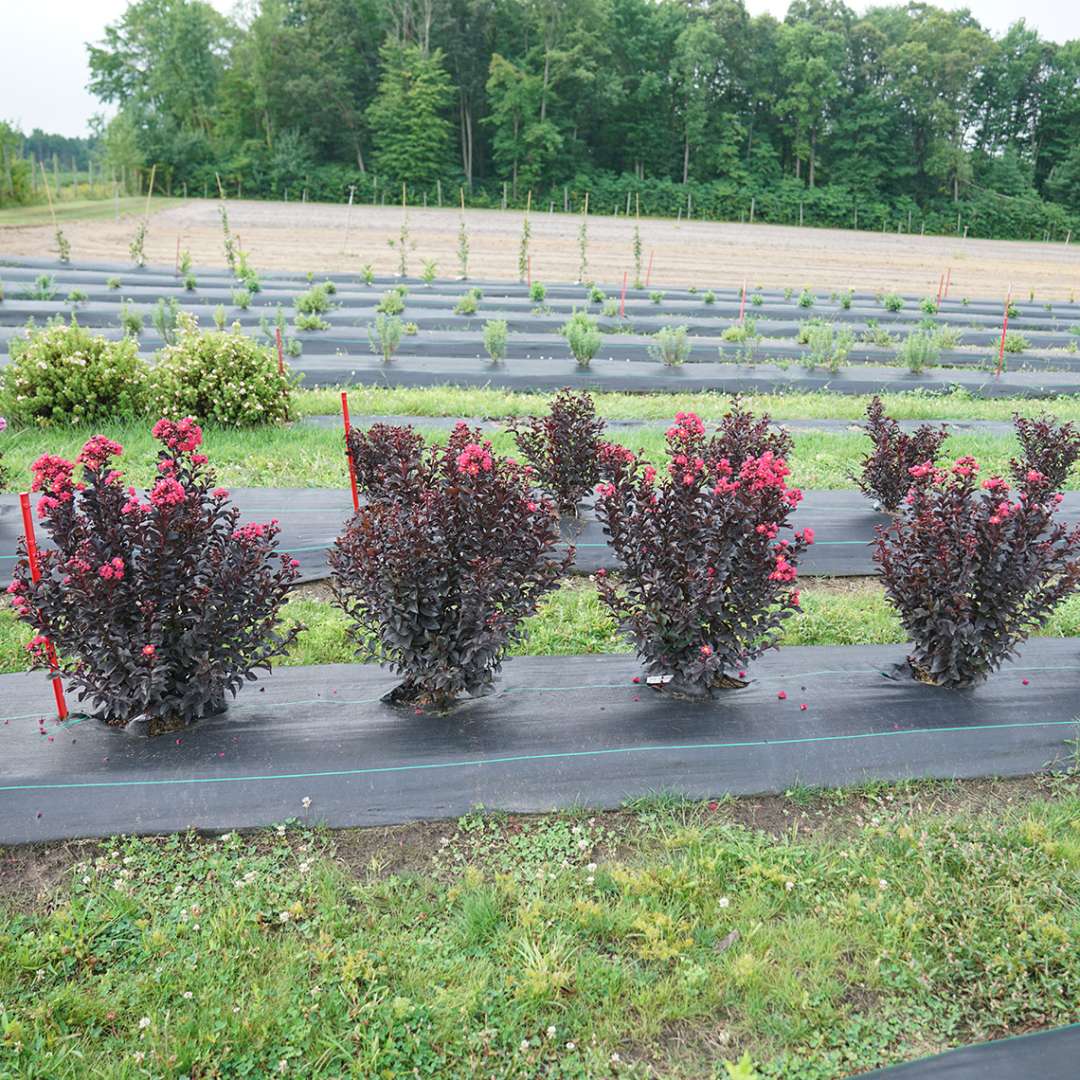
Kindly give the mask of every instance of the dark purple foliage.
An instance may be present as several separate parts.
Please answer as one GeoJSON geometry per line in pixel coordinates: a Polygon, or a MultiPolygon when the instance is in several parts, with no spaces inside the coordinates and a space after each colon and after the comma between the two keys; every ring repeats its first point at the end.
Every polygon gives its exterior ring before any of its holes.
{"type": "Polygon", "coordinates": [[[34,463],[33,490],[42,492],[37,513],[56,548],[40,550],[41,581],[33,584],[27,558],[20,559],[9,591],[18,616],[38,632],[29,648],[33,667],[47,667],[43,638],[47,636],[58,651],[65,680],[109,724],[122,724],[139,716],[147,720],[151,734],[185,725],[224,707],[225,699],[286,651],[301,628],[278,630],[277,615],[298,573],[295,560],[276,553],[277,523],[242,525],[225,489],[216,488],[204,455],[194,452],[201,443],[201,430],[190,418],[177,422],[160,420],[153,434],[164,443],[158,462],[159,477],[144,503],[110,462],[123,448],[99,434],[86,442],[75,463],[47,454],[34,463]],[[75,465],[82,465],[84,481],[74,482],[75,465]]]}
{"type": "Polygon", "coordinates": [[[810,528],[790,539],[777,539],[802,495],[787,486],[788,467],[770,450],[744,459],[736,471],[725,458],[711,456],[703,424],[695,415],[680,413],[667,433],[668,467],[665,477],[621,447],[606,446],[601,466],[610,480],[598,487],[597,513],[621,566],[617,581],[600,571],[597,575],[599,594],[632,639],[650,675],[669,677],[665,690],[689,696],[704,696],[719,688],[743,685],[733,676],[749,661],[774,645],[780,623],[798,609],[799,595],[794,586],[799,558],[814,538],[810,528]]]}
{"type": "Polygon", "coordinates": [[[1073,466],[1080,456],[1080,434],[1072,422],[1058,425],[1055,417],[1045,414],[1032,418],[1026,418],[1014,413],[1013,422],[1022,451],[1021,458],[1010,461],[1010,471],[1015,479],[1022,481],[1030,471],[1034,470],[1043,474],[1050,489],[1054,491],[1062,490],[1073,466]]]}
{"type": "Polygon", "coordinates": [[[596,415],[593,399],[587,392],[577,392],[565,387],[553,397],[549,414],[541,417],[515,418],[508,420],[506,426],[514,435],[516,444],[524,459],[531,465],[542,488],[551,492],[561,513],[574,514],[580,501],[592,491],[599,477],[598,457],[605,427],[604,421],[596,415]]]}
{"type": "Polygon", "coordinates": [[[874,556],[887,593],[915,647],[908,660],[916,677],[925,682],[961,689],[982,681],[1014,653],[1015,646],[1044,623],[1056,605],[1080,585],[1080,528],[1068,530],[1054,519],[1059,500],[1040,473],[1031,470],[1020,485],[1015,500],[1005,479],[993,477],[978,486],[976,461],[963,456],[947,472],[926,462],[911,469],[912,488],[892,524],[878,528],[874,556]]]}
{"type": "Polygon", "coordinates": [[[863,459],[860,476],[853,478],[863,493],[875,500],[882,510],[892,513],[897,509],[911,485],[910,469],[927,461],[934,462],[948,434],[945,428],[922,424],[910,434],[902,431],[899,424],[885,413],[880,397],[874,396],[867,409],[864,429],[873,444],[871,452],[863,459]]]}
{"type": "Polygon", "coordinates": [[[351,428],[346,439],[347,451],[353,463],[359,491],[371,498],[394,496],[414,485],[421,465],[425,445],[423,437],[408,426],[394,426],[378,423],[367,429],[351,428]]]}
{"type": "MultiPolygon", "coordinates": [[[[573,550],[560,560],[553,552],[560,535],[552,502],[535,495],[526,468],[495,456],[479,432],[459,423],[446,446],[428,446],[392,494],[368,503],[353,517],[331,551],[332,587],[336,600],[348,616],[361,659],[386,663],[404,678],[387,700],[445,710],[461,693],[481,694],[491,686],[507,648],[519,637],[522,620],[535,612],[539,598],[555,587],[573,559],[573,550]]],[[[409,445],[404,433],[389,443],[409,445]]]]}
{"type": "Polygon", "coordinates": [[[790,458],[793,447],[791,435],[785,428],[773,428],[771,417],[766,412],[757,417],[744,407],[740,398],[735,396],[730,407],[721,420],[716,432],[709,441],[705,455],[707,461],[718,461],[726,459],[733,472],[738,472],[745,461],[751,458],[759,458],[768,452],[774,457],[785,461],[790,458]]]}

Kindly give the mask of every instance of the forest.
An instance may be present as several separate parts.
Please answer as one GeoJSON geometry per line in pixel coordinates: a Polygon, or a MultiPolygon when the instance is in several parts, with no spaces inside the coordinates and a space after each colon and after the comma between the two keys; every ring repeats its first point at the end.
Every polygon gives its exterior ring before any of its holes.
{"type": "MultiPolygon", "coordinates": [[[[93,152],[103,172],[137,186],[155,165],[157,191],[203,195],[219,191],[253,197],[328,200],[395,201],[457,203],[579,210],[588,191],[592,210],[831,225],[1062,239],[1073,228],[1080,189],[1080,41],[1053,44],[1019,20],[997,38],[968,13],[921,3],[871,8],[862,18],[840,0],[793,0],[784,19],[750,15],[739,0],[254,0],[243,17],[229,18],[201,0],[138,0],[88,48],[92,91],[115,115],[96,124],[93,152]]],[[[8,198],[16,197],[12,163],[32,152],[10,131],[5,156],[8,198]]]]}

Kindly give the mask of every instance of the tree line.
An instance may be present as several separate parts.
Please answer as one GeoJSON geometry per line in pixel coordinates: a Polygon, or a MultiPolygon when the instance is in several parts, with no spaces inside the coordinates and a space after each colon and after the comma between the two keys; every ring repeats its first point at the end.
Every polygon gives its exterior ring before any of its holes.
{"type": "Polygon", "coordinates": [[[97,150],[106,166],[132,175],[153,165],[166,190],[214,193],[219,177],[229,194],[321,199],[395,199],[457,201],[459,186],[473,205],[510,204],[576,210],[587,190],[594,210],[734,218],[787,221],[942,231],[969,227],[975,235],[1064,237],[1080,195],[1080,41],[1052,44],[1020,20],[996,38],[965,10],[945,11],[925,2],[874,8],[861,17],[839,0],[793,0],[784,19],[749,15],[741,0],[255,0],[241,19],[226,17],[202,0],[138,0],[89,47],[92,92],[120,110],[97,130],[97,150]]]}

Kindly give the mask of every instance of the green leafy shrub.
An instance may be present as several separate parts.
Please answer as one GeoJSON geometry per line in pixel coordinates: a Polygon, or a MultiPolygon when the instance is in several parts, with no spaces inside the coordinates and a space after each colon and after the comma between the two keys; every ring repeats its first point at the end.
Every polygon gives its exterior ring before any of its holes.
{"type": "Polygon", "coordinates": [[[55,279],[52,275],[44,273],[37,276],[33,286],[24,290],[21,294],[22,299],[42,301],[52,301],[56,295],[55,279]]]}
{"type": "Polygon", "coordinates": [[[120,309],[120,325],[126,337],[139,338],[144,326],[144,318],[140,313],[129,307],[129,303],[125,300],[120,309]]]}
{"type": "Polygon", "coordinates": [[[654,334],[647,348],[648,355],[666,366],[681,366],[688,359],[691,349],[686,325],[677,327],[663,327],[654,334]]]}
{"type": "Polygon", "coordinates": [[[411,321],[409,322],[405,322],[403,326],[403,331],[405,335],[412,336],[418,335],[419,327],[417,323],[411,321]]]}
{"type": "Polygon", "coordinates": [[[847,290],[838,294],[837,301],[840,307],[844,310],[850,310],[853,302],[853,294],[851,290],[847,290]]]}
{"type": "Polygon", "coordinates": [[[580,367],[587,368],[602,344],[602,336],[597,327],[596,321],[585,311],[575,311],[561,329],[577,362],[580,367]]]}
{"type": "Polygon", "coordinates": [[[807,341],[808,351],[804,361],[809,368],[824,367],[834,374],[845,363],[854,344],[854,333],[846,328],[837,330],[832,323],[819,323],[808,328],[807,341]]]}
{"type": "Polygon", "coordinates": [[[930,297],[925,297],[920,302],[919,306],[921,311],[928,315],[933,315],[937,313],[939,309],[936,300],[930,297]]]}
{"type": "Polygon", "coordinates": [[[664,291],[654,291],[649,292],[649,299],[653,304],[658,305],[663,302],[665,295],[664,291]]]}
{"type": "Polygon", "coordinates": [[[508,333],[507,321],[500,319],[486,321],[483,328],[483,340],[484,346],[493,363],[499,363],[506,357],[508,333]]]}
{"type": "Polygon", "coordinates": [[[189,271],[184,276],[183,281],[184,287],[186,291],[195,291],[197,287],[197,281],[194,273],[189,271]]]}
{"type": "Polygon", "coordinates": [[[360,271],[362,279],[366,285],[370,286],[373,284],[375,275],[373,266],[370,264],[366,264],[362,266],[360,271]]]}
{"type": "Polygon", "coordinates": [[[932,332],[925,330],[913,330],[901,341],[897,349],[897,360],[916,374],[935,364],[940,351],[937,336],[932,332]]]}
{"type": "Polygon", "coordinates": [[[807,309],[813,307],[816,301],[816,297],[811,291],[804,289],[800,294],[798,304],[801,308],[807,309]]]}
{"type": "Polygon", "coordinates": [[[224,305],[219,304],[215,307],[213,315],[214,322],[216,327],[219,331],[223,331],[225,327],[227,314],[224,305]]]}
{"type": "Polygon", "coordinates": [[[376,307],[376,312],[388,315],[399,315],[404,311],[405,307],[404,299],[399,291],[395,290],[390,290],[383,295],[379,303],[376,307]]]}
{"type": "Polygon", "coordinates": [[[764,297],[760,293],[756,293],[751,296],[751,301],[752,306],[759,307],[764,304],[764,297]]]}
{"type": "Polygon", "coordinates": [[[119,290],[121,287],[121,279],[117,276],[110,276],[106,281],[106,287],[110,290],[119,290]]]}
{"type": "Polygon", "coordinates": [[[75,306],[88,300],[88,294],[82,288],[74,288],[67,294],[66,302],[75,306]]]}
{"type": "Polygon", "coordinates": [[[703,302],[707,305],[711,305],[715,303],[716,295],[712,290],[708,290],[702,295],[703,302]]]}
{"type": "Polygon", "coordinates": [[[617,318],[619,313],[619,301],[612,297],[605,299],[602,306],[602,313],[605,318],[617,318]]]}
{"type": "Polygon", "coordinates": [[[904,301],[902,297],[895,293],[891,293],[883,296],[881,301],[884,308],[888,311],[895,313],[903,309],[904,305],[904,301]]]}
{"type": "Polygon", "coordinates": [[[422,281],[430,287],[436,278],[437,274],[437,263],[433,260],[425,260],[423,263],[423,268],[420,276],[422,281]]]}
{"type": "Polygon", "coordinates": [[[748,318],[741,323],[733,324],[725,328],[721,335],[721,339],[726,342],[739,343],[757,340],[758,336],[756,332],[756,319],[748,318]]]}
{"type": "Polygon", "coordinates": [[[320,316],[316,314],[298,314],[295,319],[295,328],[301,331],[323,331],[329,329],[331,324],[320,316]]]}
{"type": "Polygon", "coordinates": [[[243,311],[248,310],[252,299],[252,293],[246,288],[232,291],[232,305],[243,311]]]}
{"type": "Polygon", "coordinates": [[[1012,331],[1008,331],[1005,336],[1004,343],[1004,350],[1008,353],[1021,353],[1030,346],[1029,340],[1021,333],[1012,331]]]}
{"type": "Polygon", "coordinates": [[[606,294],[598,286],[594,285],[589,289],[589,296],[590,302],[595,303],[602,304],[606,298],[606,294]]]}
{"type": "Polygon", "coordinates": [[[151,314],[152,323],[166,345],[170,345],[175,343],[180,314],[180,307],[175,298],[162,298],[158,299],[157,303],[151,314]]]}
{"type": "Polygon", "coordinates": [[[402,321],[398,315],[379,313],[376,317],[374,323],[368,324],[369,345],[372,352],[382,356],[384,362],[389,363],[400,345],[403,329],[402,321]]]}
{"type": "Polygon", "coordinates": [[[326,283],[322,283],[314,286],[306,292],[298,295],[294,301],[295,310],[300,314],[324,314],[330,310],[333,305],[330,296],[326,283]]]}
{"type": "Polygon", "coordinates": [[[533,282],[529,291],[530,299],[536,303],[540,303],[544,301],[546,296],[546,288],[541,282],[533,282]]]}
{"type": "Polygon", "coordinates": [[[477,312],[479,300],[483,297],[480,290],[475,288],[471,288],[460,298],[453,310],[454,314],[473,316],[477,312]]]}
{"type": "Polygon", "coordinates": [[[194,316],[184,313],[180,316],[178,340],[163,350],[153,376],[153,396],[156,409],[164,417],[178,420],[190,415],[200,421],[235,427],[283,421],[289,419],[290,395],[294,382],[287,371],[279,372],[277,358],[273,350],[263,346],[236,328],[215,333],[200,331],[194,316]]]}
{"type": "Polygon", "coordinates": [[[42,425],[92,424],[136,417],[144,411],[146,403],[148,367],[138,356],[136,341],[129,336],[113,342],[92,334],[73,319],[71,323],[56,322],[44,328],[28,330],[25,339],[12,339],[9,346],[11,362],[3,371],[4,389],[11,402],[12,416],[26,423],[42,425]]]}

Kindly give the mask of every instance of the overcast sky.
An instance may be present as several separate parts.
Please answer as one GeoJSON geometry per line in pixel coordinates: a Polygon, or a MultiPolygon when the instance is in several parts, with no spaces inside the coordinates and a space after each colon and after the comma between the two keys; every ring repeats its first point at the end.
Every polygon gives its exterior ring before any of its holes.
{"type": "MultiPolygon", "coordinates": [[[[115,20],[126,10],[126,0],[0,0],[3,29],[0,41],[0,119],[10,120],[27,132],[36,127],[67,135],[84,135],[89,117],[103,107],[84,89],[89,76],[84,42],[99,40],[105,25],[115,20]]],[[[967,3],[939,0],[944,8],[969,7],[982,24],[999,35],[1020,14],[1045,37],[1059,41],[1080,37],[1080,5],[1071,0],[1031,0],[1019,5],[1013,0],[971,0],[967,3]]],[[[768,11],[783,18],[788,0],[746,0],[752,14],[768,11]]],[[[212,0],[223,13],[233,9],[235,0],[212,0]]],[[[853,5],[859,12],[872,5],[857,1],[853,5]]]]}

